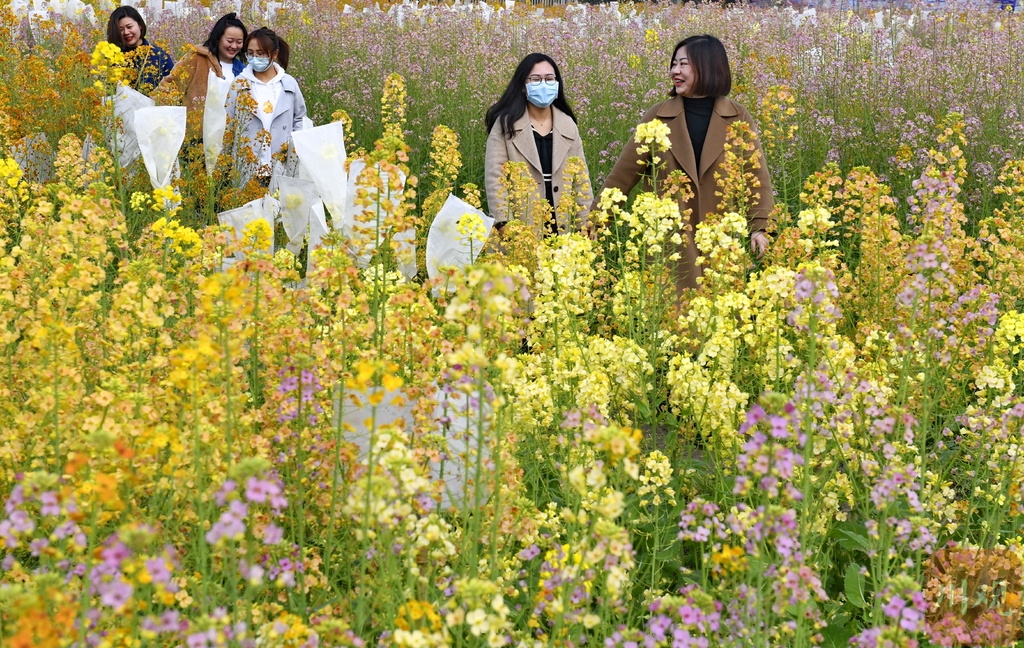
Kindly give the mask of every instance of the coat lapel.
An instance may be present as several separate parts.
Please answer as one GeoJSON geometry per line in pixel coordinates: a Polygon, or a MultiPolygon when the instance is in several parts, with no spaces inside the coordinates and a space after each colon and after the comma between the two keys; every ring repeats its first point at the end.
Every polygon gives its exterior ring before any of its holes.
{"type": "Polygon", "coordinates": [[[701,155],[701,161],[697,183],[718,158],[724,149],[727,127],[738,114],[733,105],[726,97],[718,97],[715,103],[701,155]]]}
{"type": "Polygon", "coordinates": [[[224,77],[218,57],[203,46],[196,46],[195,49],[197,54],[206,60],[209,70],[214,72],[217,77],[223,79],[224,77]]]}
{"type": "Polygon", "coordinates": [[[542,172],[539,156],[534,140],[533,131],[531,127],[528,113],[524,113],[522,117],[514,123],[514,128],[516,133],[512,141],[514,146],[528,163],[535,169],[537,174],[541,174],[542,172]]]}
{"type": "Polygon", "coordinates": [[[572,131],[571,122],[571,118],[557,108],[553,108],[553,132],[554,130],[552,157],[552,171],[556,171],[562,167],[569,152],[572,140],[569,133],[572,131]]]}
{"type": "MultiPolygon", "coordinates": [[[[275,105],[272,120],[272,122],[280,115],[293,108],[294,102],[293,95],[294,91],[289,78],[282,78],[280,82],[282,87],[281,92],[275,105]]],[[[281,73],[283,76],[285,73],[282,68],[281,73]]]]}
{"type": "Polygon", "coordinates": [[[679,166],[690,178],[695,186],[699,181],[694,152],[689,138],[683,106],[682,97],[676,97],[664,103],[657,113],[657,117],[664,119],[670,128],[671,153],[679,166]]]}

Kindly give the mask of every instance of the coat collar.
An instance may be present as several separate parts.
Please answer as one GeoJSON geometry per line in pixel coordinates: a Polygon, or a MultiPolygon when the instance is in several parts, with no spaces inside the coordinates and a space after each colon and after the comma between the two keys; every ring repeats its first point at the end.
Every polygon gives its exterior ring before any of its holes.
{"type": "Polygon", "coordinates": [[[718,157],[724,147],[727,124],[739,114],[735,103],[723,96],[716,99],[701,155],[701,162],[699,170],[696,164],[696,158],[688,134],[683,99],[677,95],[662,103],[655,115],[666,121],[671,129],[672,153],[679,165],[687,174],[695,185],[699,185],[702,177],[718,157]]]}
{"type": "Polygon", "coordinates": [[[220,78],[224,78],[220,62],[217,56],[204,46],[200,45],[196,45],[194,48],[196,55],[205,59],[212,71],[220,78]]]}
{"type": "MultiPolygon", "coordinates": [[[[560,168],[568,153],[573,138],[572,133],[574,123],[570,117],[556,107],[552,107],[553,115],[553,122],[552,171],[560,168]]],[[[525,112],[514,124],[513,128],[515,133],[512,142],[516,148],[538,173],[542,173],[542,167],[530,123],[529,113],[525,112]]]]}

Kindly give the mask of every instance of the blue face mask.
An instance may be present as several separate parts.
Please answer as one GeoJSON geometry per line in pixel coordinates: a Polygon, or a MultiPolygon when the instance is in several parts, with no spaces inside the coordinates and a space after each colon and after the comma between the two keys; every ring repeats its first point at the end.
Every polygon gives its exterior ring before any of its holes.
{"type": "Polygon", "coordinates": [[[536,83],[526,83],[526,90],[528,101],[539,108],[545,108],[551,105],[558,95],[559,89],[559,85],[558,81],[543,81],[536,83]]]}
{"type": "Polygon", "coordinates": [[[249,64],[255,72],[265,72],[271,65],[270,57],[251,57],[249,60],[249,64]]]}

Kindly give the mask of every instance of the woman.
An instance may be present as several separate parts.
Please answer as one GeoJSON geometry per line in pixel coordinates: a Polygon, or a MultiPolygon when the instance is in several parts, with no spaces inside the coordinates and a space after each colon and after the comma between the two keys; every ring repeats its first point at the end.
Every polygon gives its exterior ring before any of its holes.
{"type": "MultiPolygon", "coordinates": [[[[509,161],[526,162],[536,183],[537,197],[543,196],[554,209],[561,190],[566,161],[573,156],[581,159],[585,176],[584,191],[579,218],[585,218],[591,196],[589,178],[582,144],[575,116],[565,97],[562,77],[555,61],[545,54],[532,53],[521,61],[503,95],[486,113],[485,123],[489,133],[486,146],[485,169],[486,194],[490,213],[499,226],[507,220],[506,203],[498,192],[504,164],[509,161]]],[[[556,214],[557,221],[549,224],[554,233],[569,231],[573,223],[560,222],[563,215],[556,214]]]]}
{"type": "Polygon", "coordinates": [[[209,74],[211,70],[221,82],[226,92],[234,80],[244,69],[243,52],[248,32],[244,24],[232,12],[221,17],[213,26],[206,41],[200,46],[195,46],[174,68],[170,75],[162,81],[154,96],[161,103],[171,103],[185,106],[189,112],[203,110],[208,89],[209,74]]]}
{"type": "MultiPolygon", "coordinates": [[[[642,123],[658,119],[670,126],[671,151],[661,156],[665,174],[680,169],[690,178],[693,195],[680,209],[690,209],[691,230],[688,234],[676,270],[677,288],[696,287],[700,269],[696,264],[697,252],[693,242],[693,232],[706,215],[716,209],[719,199],[715,194],[717,187],[715,176],[724,158],[724,147],[727,127],[734,122],[743,121],[753,126],[753,119],[745,108],[727,97],[731,89],[731,74],[726,51],[721,41],[709,34],[688,37],[677,44],[670,65],[670,77],[673,84],[669,99],[654,106],[643,116],[642,123]]],[[[756,148],[761,163],[755,173],[760,184],[759,193],[747,216],[752,251],[760,257],[768,246],[766,230],[773,205],[773,193],[759,143],[756,148]]],[[[644,175],[649,154],[638,155],[635,139],[630,138],[602,188],[617,188],[627,195],[644,175]]]]}
{"type": "Polygon", "coordinates": [[[128,73],[126,79],[129,85],[143,94],[150,94],[171,71],[173,67],[173,59],[161,48],[146,41],[147,26],[137,9],[129,6],[120,6],[111,13],[107,27],[107,41],[119,47],[126,56],[128,73]]]}
{"type": "Polygon", "coordinates": [[[292,132],[301,129],[306,112],[305,102],[296,80],[286,73],[290,48],[271,28],[263,27],[248,35],[245,41],[245,51],[248,64],[232,84],[227,101],[228,132],[235,138],[234,145],[236,165],[242,170],[243,180],[255,175],[264,186],[268,184],[276,162],[283,163],[288,151],[292,132]],[[238,161],[240,154],[247,159],[238,161]]]}

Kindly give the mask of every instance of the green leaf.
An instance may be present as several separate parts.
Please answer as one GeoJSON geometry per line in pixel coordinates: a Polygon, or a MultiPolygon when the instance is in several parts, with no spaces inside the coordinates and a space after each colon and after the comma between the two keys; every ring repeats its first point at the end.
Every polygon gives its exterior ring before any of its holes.
{"type": "Polygon", "coordinates": [[[848,551],[859,551],[869,552],[872,548],[864,530],[862,525],[846,523],[839,526],[834,529],[837,534],[837,542],[839,546],[848,551]]]}
{"type": "Polygon", "coordinates": [[[830,648],[845,648],[849,645],[849,641],[856,633],[855,629],[849,626],[850,617],[843,613],[828,620],[828,626],[824,629],[822,633],[825,639],[824,645],[830,648]]]}
{"type": "Polygon", "coordinates": [[[855,563],[851,563],[846,569],[844,587],[847,600],[853,605],[859,608],[866,608],[865,595],[865,578],[861,571],[861,566],[855,563]]]}

